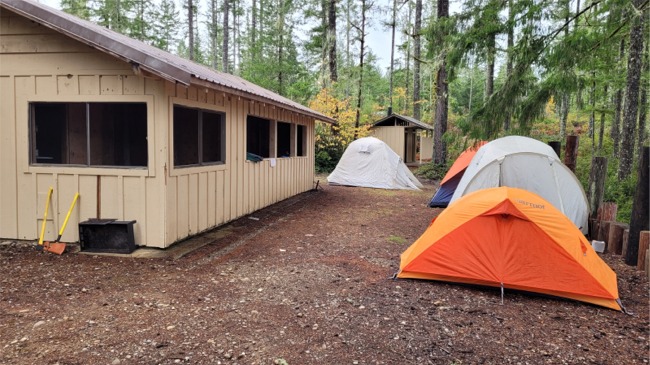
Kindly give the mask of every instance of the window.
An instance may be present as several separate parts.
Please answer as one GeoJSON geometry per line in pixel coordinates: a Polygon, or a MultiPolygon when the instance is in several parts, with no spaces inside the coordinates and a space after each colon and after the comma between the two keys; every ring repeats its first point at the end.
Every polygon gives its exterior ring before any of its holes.
{"type": "Polygon", "coordinates": [[[265,158],[271,157],[270,142],[271,121],[270,120],[252,116],[247,116],[247,129],[246,133],[247,139],[246,152],[265,158]]]}
{"type": "Polygon", "coordinates": [[[306,142],[307,138],[306,131],[307,130],[306,126],[302,125],[297,125],[296,137],[297,141],[297,150],[296,155],[299,156],[306,156],[307,154],[307,147],[306,142]]]}
{"type": "Polygon", "coordinates": [[[216,112],[174,105],[173,114],[174,152],[174,167],[198,166],[225,163],[225,127],[224,114],[216,112]]]}
{"type": "Polygon", "coordinates": [[[277,151],[278,157],[291,157],[294,153],[293,148],[291,148],[292,143],[291,132],[292,124],[283,122],[277,122],[277,151]]]}
{"type": "Polygon", "coordinates": [[[32,164],[45,164],[124,167],[146,167],[148,160],[147,135],[147,110],[146,103],[103,103],[99,102],[85,103],[57,103],[36,102],[30,104],[30,145],[31,155],[30,159],[32,164]]]}

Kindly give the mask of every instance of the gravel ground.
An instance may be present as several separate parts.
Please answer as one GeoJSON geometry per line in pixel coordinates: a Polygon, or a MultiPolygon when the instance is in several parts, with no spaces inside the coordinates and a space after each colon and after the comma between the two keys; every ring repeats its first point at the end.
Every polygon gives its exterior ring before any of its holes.
{"type": "Polygon", "coordinates": [[[633,316],[579,302],[506,291],[504,304],[497,289],[424,281],[390,279],[399,266],[399,254],[418,238],[439,210],[425,207],[436,187],[428,182],[422,192],[391,191],[330,186],[292,198],[195,238],[208,244],[180,258],[142,259],[66,253],[61,256],[36,251],[33,242],[0,242],[0,364],[387,364],[648,364],[649,352],[649,300],[647,276],[624,264],[621,256],[602,255],[606,262],[617,272],[620,297],[633,316]]]}

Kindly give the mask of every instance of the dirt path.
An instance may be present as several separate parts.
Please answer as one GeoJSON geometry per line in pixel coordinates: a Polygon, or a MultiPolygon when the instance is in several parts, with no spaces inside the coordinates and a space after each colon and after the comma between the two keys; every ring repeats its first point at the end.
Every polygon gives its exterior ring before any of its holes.
{"type": "Polygon", "coordinates": [[[230,233],[179,259],[140,259],[67,254],[60,256],[36,252],[32,246],[10,243],[0,245],[0,363],[7,364],[291,364],[492,364],[513,363],[640,364],[649,362],[648,281],[642,274],[623,264],[620,256],[603,256],[618,274],[621,299],[633,316],[577,302],[507,292],[502,306],[498,290],[432,282],[389,279],[398,269],[399,254],[424,231],[437,211],[425,207],[435,188],[430,184],[421,193],[324,186],[323,190],[303,194],[260,211],[226,226],[230,233]]]}

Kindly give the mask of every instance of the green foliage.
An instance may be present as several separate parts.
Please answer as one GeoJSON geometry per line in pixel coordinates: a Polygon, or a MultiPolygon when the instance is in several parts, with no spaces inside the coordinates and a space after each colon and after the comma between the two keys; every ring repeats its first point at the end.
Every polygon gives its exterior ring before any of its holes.
{"type": "Polygon", "coordinates": [[[444,165],[434,164],[432,161],[428,163],[424,164],[417,168],[414,172],[416,176],[432,180],[441,180],[445,175],[448,169],[448,165],[444,165]]]}

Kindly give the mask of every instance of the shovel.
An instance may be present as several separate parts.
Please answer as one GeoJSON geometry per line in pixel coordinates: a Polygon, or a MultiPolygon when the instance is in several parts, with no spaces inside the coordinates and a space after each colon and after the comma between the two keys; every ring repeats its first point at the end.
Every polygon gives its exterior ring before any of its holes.
{"type": "Polygon", "coordinates": [[[51,196],[53,192],[53,188],[51,187],[50,186],[46,200],[46,204],[43,219],[40,233],[38,242],[38,246],[39,250],[42,250],[44,235],[46,226],[47,218],[51,196]]]}
{"type": "Polygon", "coordinates": [[[67,244],[59,242],[63,234],[73,209],[79,197],[79,193],[76,193],[68,211],[65,219],[57,237],[54,242],[44,242],[44,250],[60,255],[63,253],[67,244]]]}

